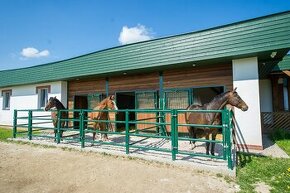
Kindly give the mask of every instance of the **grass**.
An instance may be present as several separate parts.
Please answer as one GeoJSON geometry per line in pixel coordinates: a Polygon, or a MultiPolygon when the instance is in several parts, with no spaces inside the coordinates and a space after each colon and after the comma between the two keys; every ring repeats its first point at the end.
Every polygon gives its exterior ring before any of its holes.
{"type": "Polygon", "coordinates": [[[6,129],[0,128],[0,141],[7,141],[7,138],[9,138],[13,137],[12,133],[12,129],[6,129]]]}
{"type": "Polygon", "coordinates": [[[279,129],[276,129],[270,134],[270,138],[281,148],[289,155],[290,155],[290,132],[284,129],[278,128],[279,129]]]}
{"type": "MultiPolygon", "coordinates": [[[[237,181],[241,188],[241,192],[254,192],[255,186],[258,182],[263,182],[271,187],[271,192],[275,193],[290,192],[290,159],[284,158],[276,158],[247,155],[239,153],[238,156],[240,161],[238,165],[237,172],[237,181]]],[[[281,148],[290,156],[290,133],[283,129],[276,129],[270,134],[270,138],[281,148]]]]}
{"type": "Polygon", "coordinates": [[[254,192],[255,186],[258,182],[263,182],[268,185],[272,188],[271,192],[275,193],[290,192],[290,159],[284,158],[278,158],[262,157],[250,155],[239,154],[240,162],[237,171],[237,181],[241,189],[240,193],[247,192],[254,192]]]}

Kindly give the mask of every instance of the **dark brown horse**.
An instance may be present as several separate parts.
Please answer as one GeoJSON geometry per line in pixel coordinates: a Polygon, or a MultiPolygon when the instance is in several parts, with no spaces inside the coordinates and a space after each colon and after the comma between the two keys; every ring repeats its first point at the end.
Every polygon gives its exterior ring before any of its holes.
{"type": "MultiPolygon", "coordinates": [[[[248,106],[241,98],[236,91],[236,87],[233,91],[229,91],[221,94],[214,97],[212,101],[203,105],[190,105],[186,110],[218,110],[223,109],[227,105],[231,105],[236,107],[244,111],[248,111],[248,106]]],[[[192,124],[215,125],[221,125],[221,117],[220,113],[203,113],[191,112],[187,112],[185,116],[187,124],[192,124]]],[[[205,136],[206,139],[209,140],[209,135],[212,134],[212,140],[215,140],[218,132],[218,128],[198,128],[193,126],[189,126],[188,129],[190,138],[200,138],[205,136]]],[[[214,141],[211,144],[211,154],[214,155],[215,145],[214,141]]],[[[209,155],[209,142],[206,142],[206,154],[209,155]]],[[[193,145],[192,150],[195,146],[195,142],[191,140],[190,144],[193,145]]]]}
{"type": "MultiPolygon", "coordinates": [[[[57,110],[61,110],[66,109],[62,103],[55,97],[50,97],[45,107],[45,111],[47,111],[51,109],[55,109],[58,111],[52,111],[51,114],[51,119],[52,117],[54,127],[57,128],[58,122],[58,115],[59,111],[57,110]]],[[[60,117],[62,119],[66,119],[67,117],[67,112],[62,111],[60,117]]],[[[64,128],[66,121],[61,121],[60,126],[62,128],[64,128]]],[[[55,136],[55,140],[56,140],[56,136],[57,130],[56,128],[54,131],[55,136]]],[[[63,132],[63,130],[60,130],[60,135],[62,138],[63,132]]]]}
{"type": "MultiPolygon", "coordinates": [[[[95,110],[118,110],[118,108],[115,101],[115,97],[116,96],[113,95],[109,96],[100,102],[94,109],[95,110]]],[[[92,120],[109,120],[109,112],[107,111],[94,111],[96,112],[92,112],[90,117],[91,117],[92,120]]],[[[105,131],[107,123],[105,122],[99,122],[95,121],[97,122],[93,122],[93,128],[94,130],[98,129],[101,131],[105,131]]],[[[108,138],[107,134],[101,134],[101,140],[108,140],[108,138]]],[[[93,132],[93,140],[95,140],[95,138],[96,132],[93,132]]]]}

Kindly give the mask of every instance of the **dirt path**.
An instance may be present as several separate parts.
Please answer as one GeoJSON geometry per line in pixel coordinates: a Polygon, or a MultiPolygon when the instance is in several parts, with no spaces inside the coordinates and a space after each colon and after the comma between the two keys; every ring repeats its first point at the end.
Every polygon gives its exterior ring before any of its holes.
{"type": "Polygon", "coordinates": [[[183,193],[198,192],[202,193],[213,192],[236,192],[235,183],[228,184],[224,179],[209,174],[197,172],[188,168],[175,167],[156,163],[151,163],[137,159],[133,160],[126,158],[111,156],[106,156],[99,154],[74,151],[65,151],[60,149],[54,148],[35,147],[30,145],[22,145],[10,143],[0,143],[0,192],[6,193],[15,192],[28,193],[55,192],[67,193],[79,192],[83,193],[88,192],[98,192],[102,193],[111,192],[136,192],[140,193],[145,192],[167,193],[174,192],[183,193]]]}

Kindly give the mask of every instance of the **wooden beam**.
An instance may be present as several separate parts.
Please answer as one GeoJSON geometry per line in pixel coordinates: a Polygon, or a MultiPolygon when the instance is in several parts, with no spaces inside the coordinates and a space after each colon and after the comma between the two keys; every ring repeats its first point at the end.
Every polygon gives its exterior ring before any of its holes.
{"type": "Polygon", "coordinates": [[[283,73],[284,73],[290,77],[290,71],[288,70],[284,70],[283,73]]]}

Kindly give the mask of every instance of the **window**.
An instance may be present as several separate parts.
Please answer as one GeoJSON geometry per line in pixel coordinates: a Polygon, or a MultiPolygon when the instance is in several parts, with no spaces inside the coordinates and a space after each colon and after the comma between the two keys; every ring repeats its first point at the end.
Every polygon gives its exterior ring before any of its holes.
{"type": "Polygon", "coordinates": [[[216,96],[224,92],[224,87],[222,86],[214,86],[210,87],[201,87],[189,89],[185,89],[167,90],[165,92],[165,105],[167,109],[185,109],[191,104],[202,105],[209,102],[216,96]]]}
{"type": "Polygon", "coordinates": [[[43,108],[45,107],[48,100],[48,93],[50,93],[50,86],[40,86],[42,87],[38,87],[37,86],[36,91],[38,95],[38,108],[41,109],[39,108],[43,108]]]}
{"type": "Polygon", "coordinates": [[[136,109],[156,109],[157,107],[157,93],[154,91],[147,91],[143,92],[136,92],[136,100],[137,104],[136,105],[136,109]]]}
{"type": "Polygon", "coordinates": [[[3,110],[9,110],[10,108],[10,98],[12,94],[12,90],[4,90],[2,91],[3,101],[3,110]]]}
{"type": "Polygon", "coordinates": [[[188,107],[190,103],[189,92],[189,90],[172,90],[170,91],[165,91],[165,105],[167,109],[184,109],[188,107]]]}

